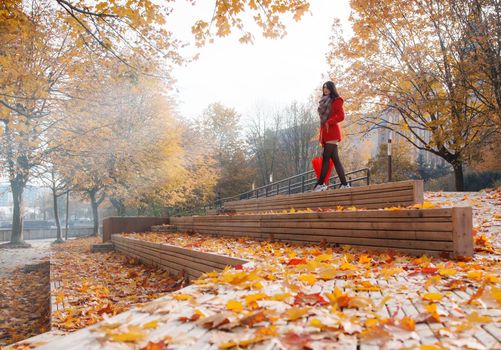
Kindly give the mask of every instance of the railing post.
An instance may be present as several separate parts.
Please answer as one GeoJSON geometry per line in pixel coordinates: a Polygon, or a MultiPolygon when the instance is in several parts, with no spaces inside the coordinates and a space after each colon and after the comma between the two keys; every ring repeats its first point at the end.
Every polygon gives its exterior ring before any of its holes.
{"type": "Polygon", "coordinates": [[[301,178],[301,193],[305,192],[304,191],[304,183],[305,183],[304,179],[304,175],[302,175],[301,178]]]}
{"type": "Polygon", "coordinates": [[[291,194],[291,179],[289,179],[288,182],[288,194],[291,194]]]}
{"type": "Polygon", "coordinates": [[[265,197],[268,197],[268,185],[266,185],[265,190],[265,197]]]}
{"type": "Polygon", "coordinates": [[[279,194],[280,183],[277,183],[277,190],[276,195],[280,195],[279,194]]]}
{"type": "Polygon", "coordinates": [[[370,169],[367,169],[367,185],[370,185],[370,169]]]}

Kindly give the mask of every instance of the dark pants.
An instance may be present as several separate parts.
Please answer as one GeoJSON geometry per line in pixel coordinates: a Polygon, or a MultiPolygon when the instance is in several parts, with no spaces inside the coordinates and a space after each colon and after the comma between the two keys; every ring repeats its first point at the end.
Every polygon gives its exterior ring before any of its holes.
{"type": "Polygon", "coordinates": [[[329,160],[332,159],[337,173],[342,185],[346,185],[347,183],[343,167],[340,161],[338,150],[338,145],[334,144],[330,144],[326,143],[324,146],[323,155],[323,159],[321,173],[317,185],[324,184],[325,180],[329,167],[329,160]]]}

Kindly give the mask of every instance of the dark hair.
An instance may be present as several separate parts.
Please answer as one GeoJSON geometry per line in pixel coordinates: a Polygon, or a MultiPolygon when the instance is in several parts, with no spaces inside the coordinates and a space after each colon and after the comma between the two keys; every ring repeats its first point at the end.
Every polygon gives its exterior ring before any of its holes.
{"type": "Polygon", "coordinates": [[[324,86],[328,88],[329,92],[330,90],[329,97],[332,99],[334,99],[340,96],[338,92],[337,91],[335,84],[331,81],[328,81],[323,84],[322,88],[322,90],[324,86]]]}

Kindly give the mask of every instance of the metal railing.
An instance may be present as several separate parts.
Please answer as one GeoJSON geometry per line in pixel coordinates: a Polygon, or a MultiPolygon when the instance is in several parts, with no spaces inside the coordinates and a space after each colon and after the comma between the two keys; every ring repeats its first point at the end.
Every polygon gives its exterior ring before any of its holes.
{"type": "MultiPolygon", "coordinates": [[[[206,214],[209,209],[219,209],[223,208],[225,202],[275,196],[275,195],[301,193],[312,190],[314,186],[317,182],[317,178],[314,169],[306,172],[268,184],[240,194],[235,196],[228,197],[216,200],[203,206],[195,208],[176,208],[179,210],[171,210],[169,214],[172,216],[179,215],[202,215],[206,214]]],[[[362,168],[346,173],[347,182],[351,186],[358,185],[362,182],[368,186],[370,183],[370,172],[368,168],[362,168]]],[[[328,187],[332,188],[340,185],[339,176],[330,176],[328,187]]]]}

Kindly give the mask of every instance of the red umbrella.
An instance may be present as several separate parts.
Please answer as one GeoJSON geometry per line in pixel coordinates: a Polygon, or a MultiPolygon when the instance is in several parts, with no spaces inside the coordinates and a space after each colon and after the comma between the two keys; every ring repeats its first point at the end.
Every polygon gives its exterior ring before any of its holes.
{"type": "MultiPolygon", "coordinates": [[[[312,165],[315,171],[317,178],[318,179],[319,179],[321,171],[322,166],[323,158],[319,156],[312,159],[312,165]]],[[[327,185],[330,174],[334,165],[332,159],[330,159],[329,163],[329,167],[324,183],[325,184],[327,185]]]]}

